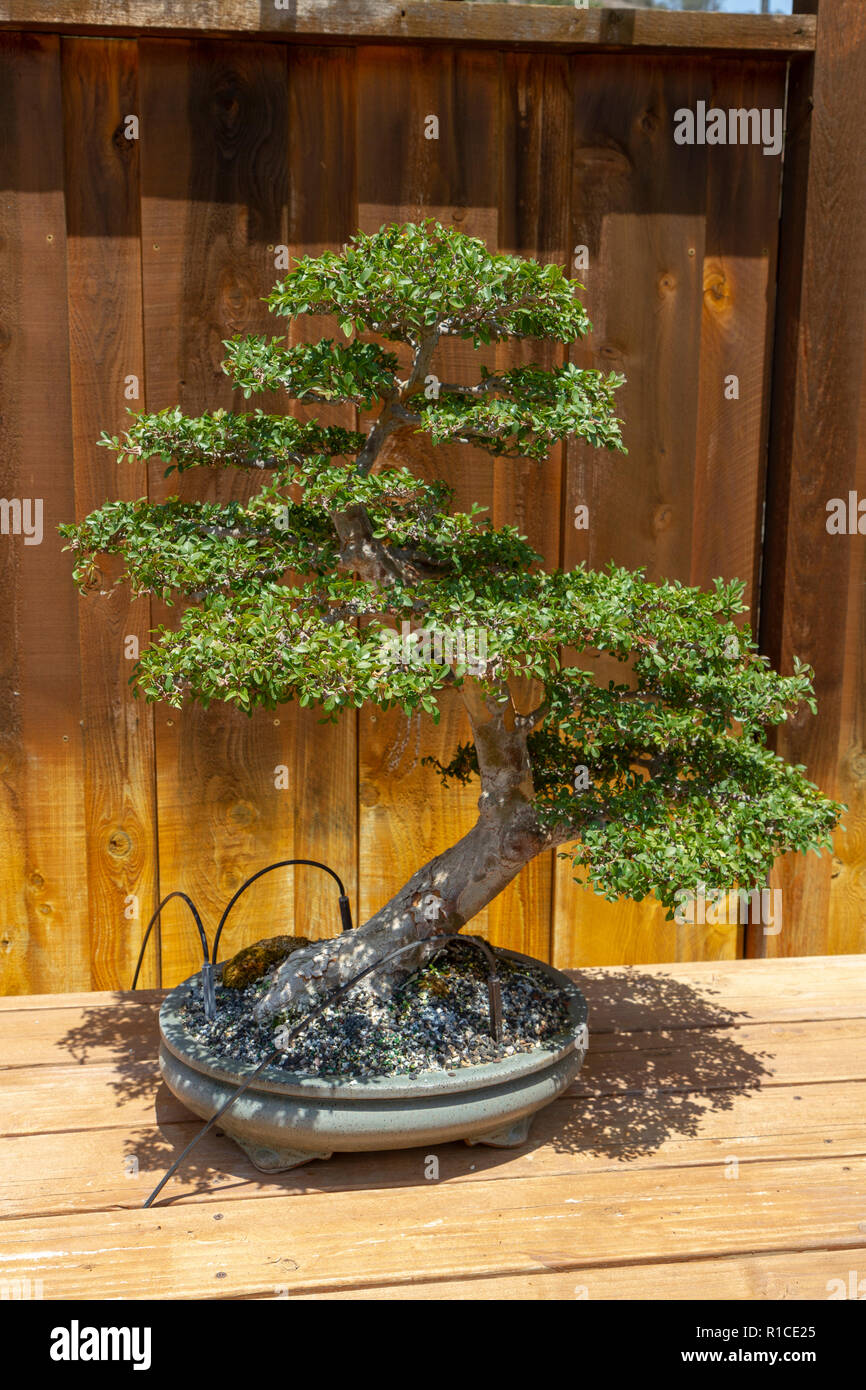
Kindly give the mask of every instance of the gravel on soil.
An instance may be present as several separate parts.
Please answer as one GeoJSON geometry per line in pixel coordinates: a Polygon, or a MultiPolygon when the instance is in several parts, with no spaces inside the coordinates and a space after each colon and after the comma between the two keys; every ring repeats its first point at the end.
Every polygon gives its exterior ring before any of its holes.
{"type": "MultiPolygon", "coordinates": [[[[568,998],[540,969],[497,955],[497,972],[501,981],[503,1040],[499,1045],[491,1035],[487,969],[477,952],[459,946],[460,938],[444,947],[400,987],[389,1001],[376,1000],[360,986],[314,1017],[274,1064],[293,1073],[355,1080],[432,1071],[450,1072],[540,1048],[554,1050],[562,1045],[568,1021],[568,998]]],[[[180,1012],[191,1037],[231,1064],[258,1065],[278,1045],[281,1033],[304,1016],[300,1010],[283,1014],[266,1026],[256,1022],[252,1008],[267,985],[266,976],[241,990],[216,985],[216,1019],[208,1024],[197,980],[180,1012]]]]}

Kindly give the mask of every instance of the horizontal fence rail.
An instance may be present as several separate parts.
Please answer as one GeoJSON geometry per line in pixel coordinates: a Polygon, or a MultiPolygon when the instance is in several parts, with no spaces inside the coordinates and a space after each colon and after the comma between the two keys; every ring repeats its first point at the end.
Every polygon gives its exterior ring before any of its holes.
{"type": "Polygon", "coordinates": [[[783,55],[810,52],[815,46],[816,21],[813,15],[765,16],[546,6],[507,6],[449,0],[293,0],[278,7],[276,0],[123,0],[0,0],[0,27],[54,30],[59,32],[222,37],[231,34],[313,42],[431,42],[506,46],[515,44],[571,50],[590,48],[669,49],[783,55]]]}

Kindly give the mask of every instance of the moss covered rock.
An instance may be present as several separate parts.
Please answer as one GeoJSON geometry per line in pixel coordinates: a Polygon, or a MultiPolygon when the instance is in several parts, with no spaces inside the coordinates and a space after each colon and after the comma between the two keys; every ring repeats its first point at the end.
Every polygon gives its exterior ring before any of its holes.
{"type": "Polygon", "coordinates": [[[282,935],[261,940],[243,949],[225,964],[222,975],[222,984],[233,989],[243,989],[280,963],[295,951],[310,944],[309,939],[303,936],[282,935]]]}

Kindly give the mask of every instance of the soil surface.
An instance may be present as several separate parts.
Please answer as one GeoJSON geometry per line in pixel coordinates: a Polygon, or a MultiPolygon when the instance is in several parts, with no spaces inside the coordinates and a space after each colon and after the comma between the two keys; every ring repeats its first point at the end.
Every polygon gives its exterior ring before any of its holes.
{"type": "MultiPolygon", "coordinates": [[[[501,982],[503,1039],[498,1045],[492,1035],[486,966],[479,952],[456,938],[406,981],[389,1002],[376,1001],[359,986],[311,1020],[274,1064],[294,1073],[360,1080],[377,1076],[410,1075],[428,1071],[451,1072],[542,1047],[554,1050],[561,1046],[568,1021],[568,1000],[541,970],[498,955],[497,970],[501,982]]],[[[264,976],[242,990],[216,985],[216,1020],[207,1023],[198,985],[181,1013],[191,1036],[227,1061],[247,1067],[260,1063],[280,1042],[282,1035],[305,1015],[300,1011],[283,1015],[265,1027],[255,1021],[251,1009],[269,981],[264,976]]]]}

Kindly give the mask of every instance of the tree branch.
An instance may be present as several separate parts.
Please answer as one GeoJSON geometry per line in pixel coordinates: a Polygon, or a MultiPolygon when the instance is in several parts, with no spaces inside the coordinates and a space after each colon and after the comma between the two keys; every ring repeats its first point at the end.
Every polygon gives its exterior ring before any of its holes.
{"type": "Polygon", "coordinates": [[[480,397],[499,387],[506,388],[508,384],[503,377],[493,375],[484,379],[471,387],[456,383],[440,383],[439,390],[441,394],[446,393],[466,395],[474,397],[480,397]]]}
{"type": "Polygon", "coordinates": [[[441,332],[440,324],[435,324],[431,330],[419,343],[414,354],[412,370],[408,379],[401,391],[399,398],[402,403],[411,398],[425,382],[441,332]]]}
{"type": "Polygon", "coordinates": [[[510,303],[498,305],[498,315],[492,315],[483,310],[476,315],[461,315],[460,320],[452,325],[452,321],[447,319],[442,321],[438,327],[441,335],[453,335],[463,333],[467,328],[482,327],[491,327],[494,331],[516,337],[523,336],[505,328],[501,315],[508,315],[522,308],[531,308],[545,303],[545,296],[534,293],[529,293],[510,303]]]}
{"type": "Polygon", "coordinates": [[[393,406],[397,390],[396,385],[393,392],[387,397],[379,414],[369,432],[363,448],[357,457],[355,467],[359,473],[366,474],[370,472],[383,445],[388,436],[402,424],[393,414],[393,406]]]}
{"type": "Polygon", "coordinates": [[[549,712],[550,706],[548,701],[544,700],[535,710],[525,715],[516,715],[516,725],[528,734],[541,724],[549,712]]]}
{"type": "Polygon", "coordinates": [[[406,382],[396,384],[385,400],[381,410],[370,430],[365,444],[357,458],[355,467],[359,473],[366,474],[371,470],[387,437],[397,429],[408,423],[420,423],[420,419],[405,410],[405,403],[423,386],[440,334],[437,324],[418,344],[414,353],[411,372],[406,382]]]}

